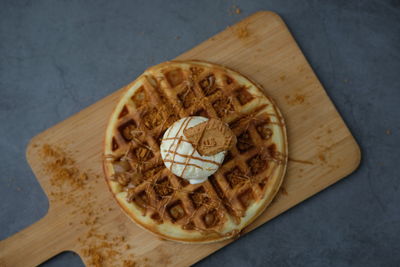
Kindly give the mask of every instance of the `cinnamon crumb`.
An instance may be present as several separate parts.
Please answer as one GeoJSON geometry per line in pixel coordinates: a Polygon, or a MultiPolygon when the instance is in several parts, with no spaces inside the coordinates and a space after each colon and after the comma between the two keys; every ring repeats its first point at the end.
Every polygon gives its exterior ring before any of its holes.
{"type": "Polygon", "coordinates": [[[99,251],[98,252],[96,247],[90,246],[92,247],[87,248],[82,251],[84,256],[89,258],[89,263],[94,266],[97,267],[102,267],[103,265],[104,258],[102,254],[99,251]]]}
{"type": "Polygon", "coordinates": [[[249,36],[249,32],[247,28],[247,25],[240,25],[236,27],[235,32],[236,36],[240,39],[245,39],[249,36]]]}
{"type": "Polygon", "coordinates": [[[65,184],[69,184],[69,186],[76,188],[83,188],[88,177],[86,173],[82,172],[82,174],[75,166],[75,162],[72,158],[68,157],[64,151],[57,147],[50,146],[49,144],[44,144],[42,148],[42,157],[47,160],[44,167],[45,171],[50,175],[50,185],[57,187],[61,187],[65,184]]]}
{"type": "Polygon", "coordinates": [[[284,188],[286,187],[281,186],[280,191],[283,195],[288,195],[288,193],[286,189],[284,188]]]}
{"type": "Polygon", "coordinates": [[[135,262],[131,260],[124,260],[123,263],[123,267],[134,267],[136,266],[136,262],[135,262]]]}
{"type": "MultiPolygon", "coordinates": [[[[63,203],[63,205],[68,205],[71,210],[70,215],[79,215],[82,219],[81,223],[90,229],[77,239],[82,248],[81,253],[87,260],[89,266],[109,266],[118,261],[123,262],[124,260],[128,262],[129,266],[134,266],[133,255],[121,255],[125,248],[130,247],[125,242],[125,236],[117,236],[115,241],[109,241],[108,233],[103,233],[99,230],[100,222],[103,219],[101,215],[105,215],[105,209],[101,207],[97,207],[92,200],[96,199],[95,187],[87,185],[91,177],[89,169],[87,173],[77,168],[74,159],[60,147],[46,144],[41,147],[39,155],[43,161],[44,169],[50,177],[51,190],[49,194],[53,201],[58,201],[63,203]]],[[[67,225],[74,225],[70,221],[67,225]]],[[[107,209],[112,211],[112,208],[107,209]]]]}
{"type": "Polygon", "coordinates": [[[391,135],[392,133],[393,132],[389,129],[388,129],[385,131],[386,135],[391,135]]]}
{"type": "Polygon", "coordinates": [[[88,177],[86,173],[81,173],[79,177],[81,179],[79,180],[86,181],[88,180],[88,177]]]}
{"type": "Polygon", "coordinates": [[[318,158],[323,162],[326,163],[327,162],[325,157],[323,153],[322,152],[318,154],[318,158]]]}
{"type": "Polygon", "coordinates": [[[237,15],[241,14],[242,11],[241,10],[238,6],[234,5],[232,5],[229,9],[228,11],[229,15],[237,14],[237,15]]]}
{"type": "Polygon", "coordinates": [[[303,72],[305,70],[304,66],[298,66],[297,69],[299,72],[303,72]]]}
{"type": "Polygon", "coordinates": [[[107,256],[108,258],[112,258],[116,256],[121,254],[122,253],[118,252],[115,250],[109,249],[111,250],[107,250],[107,256]]]}
{"type": "Polygon", "coordinates": [[[303,94],[296,94],[292,97],[288,95],[285,95],[285,98],[288,104],[293,106],[294,105],[298,105],[304,103],[305,101],[306,96],[303,94]]]}
{"type": "Polygon", "coordinates": [[[300,104],[304,102],[305,96],[303,95],[296,95],[295,98],[296,102],[300,104]]]}

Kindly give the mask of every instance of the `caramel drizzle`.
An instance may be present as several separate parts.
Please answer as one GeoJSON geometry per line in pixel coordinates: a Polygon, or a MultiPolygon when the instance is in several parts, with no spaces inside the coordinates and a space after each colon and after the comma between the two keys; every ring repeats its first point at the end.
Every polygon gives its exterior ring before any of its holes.
{"type": "MultiPolygon", "coordinates": [[[[201,158],[195,156],[191,156],[191,160],[192,159],[202,161],[220,166],[221,164],[215,161],[201,158]]],[[[187,158],[190,157],[189,155],[183,154],[176,152],[175,153],[179,156],[187,158]]],[[[163,150],[163,152],[172,153],[174,153],[174,151],[170,150],[163,150]]]]}
{"type": "MultiPolygon", "coordinates": [[[[182,135],[183,131],[187,128],[189,124],[193,117],[187,117],[182,123],[179,128],[174,137],[169,136],[171,130],[169,129],[166,136],[163,140],[171,140],[173,141],[167,150],[163,151],[172,154],[172,159],[167,159],[169,158],[164,159],[164,162],[171,162],[170,169],[172,170],[174,164],[185,165],[181,173],[180,177],[182,177],[189,166],[196,167],[194,168],[205,169],[201,166],[190,162],[192,160],[196,160],[204,162],[213,164],[219,167],[221,164],[215,161],[197,157],[193,156],[196,151],[196,145],[194,145],[190,155],[186,155],[178,152],[179,147],[182,142],[191,143],[184,139],[182,135]],[[185,158],[185,162],[180,162],[176,161],[176,156],[180,156],[185,158]],[[172,148],[175,144],[175,148],[173,150],[172,148]],[[177,136],[181,135],[180,137],[177,136]]],[[[205,134],[206,126],[202,131],[202,136],[205,134]]],[[[201,139],[200,137],[198,143],[201,139]]]]}
{"type": "MultiPolygon", "coordinates": [[[[146,207],[157,212],[161,211],[160,215],[163,219],[168,206],[171,201],[175,197],[178,192],[189,194],[193,194],[193,191],[184,190],[184,189],[171,186],[165,186],[168,188],[173,190],[173,194],[166,196],[159,196],[163,199],[160,204],[161,208],[158,208],[149,202],[146,207]]],[[[206,192],[198,194],[207,198],[211,202],[209,203],[202,201],[200,205],[206,207],[206,210],[202,213],[206,215],[209,211],[214,209],[216,212],[216,217],[218,217],[218,220],[222,220],[225,216],[219,212],[218,212],[223,205],[221,199],[216,200],[212,198],[206,192]]],[[[202,232],[207,233],[214,233],[224,237],[230,233],[222,234],[217,231],[213,229],[208,229],[193,225],[193,228],[202,232]]],[[[147,185],[145,190],[148,195],[150,195],[149,193],[150,187],[154,188],[158,179],[160,178],[160,174],[152,181],[144,181],[147,185]]],[[[201,210],[197,209],[187,217],[181,219],[184,220],[183,226],[188,225],[196,214],[201,210]]]]}
{"type": "Polygon", "coordinates": [[[204,127],[200,137],[198,140],[197,145],[196,143],[194,147],[193,148],[192,152],[186,159],[185,164],[186,164],[183,170],[182,169],[181,177],[182,177],[187,168],[189,161],[194,158],[193,155],[195,152],[199,142],[203,136],[206,128],[207,128],[207,126],[210,120],[207,120],[206,127],[204,127]]]}
{"type": "Polygon", "coordinates": [[[172,164],[185,165],[185,167],[188,166],[192,166],[200,169],[204,169],[201,166],[193,163],[182,162],[178,162],[171,160],[166,159],[165,161],[164,159],[164,162],[168,162],[172,163],[171,165],[172,167],[172,164]]]}
{"type": "MultiPolygon", "coordinates": [[[[190,122],[191,118],[192,117],[187,117],[189,118],[185,118],[184,122],[181,124],[174,138],[174,140],[171,144],[168,150],[171,150],[173,145],[175,145],[176,142],[175,141],[178,140],[178,144],[177,142],[173,155],[173,157],[170,167],[171,171],[175,162],[175,157],[180,144],[180,140],[182,140],[182,136],[178,138],[178,136],[182,129],[183,127],[184,129],[186,128],[188,123],[190,122]]],[[[167,136],[168,137],[171,130],[170,128],[167,136]]]]}
{"type": "MultiPolygon", "coordinates": [[[[164,141],[172,140],[176,140],[176,137],[166,137],[168,138],[163,138],[164,141]]],[[[191,143],[189,141],[182,139],[182,142],[191,143]]]]}
{"type": "MultiPolygon", "coordinates": [[[[162,206],[160,209],[150,203],[146,207],[158,212],[161,209],[161,218],[163,218],[168,205],[170,202],[178,192],[183,193],[189,194],[193,194],[193,191],[175,187],[171,186],[165,186],[168,188],[173,190],[173,194],[166,196],[160,196],[163,200],[160,205],[162,206]]],[[[220,220],[225,216],[219,212],[223,204],[221,199],[217,199],[210,198],[210,195],[206,192],[198,194],[201,196],[207,197],[211,203],[207,203],[203,201],[200,204],[205,207],[206,207],[206,211],[202,213],[206,213],[211,210],[215,209],[220,220]]],[[[160,175],[151,181],[142,181],[147,184],[146,188],[146,192],[149,196],[149,189],[155,187],[157,181],[160,177],[160,175]]],[[[188,225],[192,219],[201,209],[197,209],[189,215],[185,220],[184,225],[188,225]]],[[[198,230],[205,232],[212,232],[216,233],[220,235],[220,233],[212,229],[205,229],[194,225],[193,227],[198,230]]]]}

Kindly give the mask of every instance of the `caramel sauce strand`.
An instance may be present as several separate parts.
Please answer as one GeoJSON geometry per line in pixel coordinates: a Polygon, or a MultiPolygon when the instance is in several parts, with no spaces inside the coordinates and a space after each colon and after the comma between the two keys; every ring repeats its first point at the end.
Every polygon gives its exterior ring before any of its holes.
{"type": "MultiPolygon", "coordinates": [[[[192,158],[193,160],[193,155],[195,152],[198,145],[198,144],[203,136],[207,126],[210,120],[208,120],[206,125],[203,129],[200,137],[197,141],[197,142],[193,147],[192,153],[186,158],[184,169],[182,170],[181,177],[183,176],[185,171],[186,171],[188,164],[189,163],[192,158]]],[[[186,125],[185,130],[187,127],[186,125]]]]}
{"type": "MultiPolygon", "coordinates": [[[[170,168],[171,170],[173,167],[173,166],[175,159],[176,153],[180,143],[179,139],[180,140],[183,138],[178,138],[178,136],[181,131],[183,127],[187,127],[184,125],[187,124],[190,122],[191,118],[189,117],[187,118],[186,118],[179,128],[174,138],[176,138],[172,143],[169,148],[168,150],[171,150],[172,146],[176,143],[175,141],[178,140],[178,143],[176,144],[175,151],[173,155],[173,157],[170,168]]],[[[169,134],[168,135],[169,137],[169,134]]]]}
{"type": "MultiPolygon", "coordinates": [[[[191,156],[191,160],[192,159],[202,161],[220,166],[221,164],[215,161],[211,160],[209,160],[201,158],[195,156],[191,156]]],[[[183,154],[176,152],[175,153],[178,155],[182,157],[188,158],[189,156],[190,158],[190,155],[183,154]]],[[[173,153],[174,153],[174,151],[170,150],[165,150],[162,152],[173,153]]]]}

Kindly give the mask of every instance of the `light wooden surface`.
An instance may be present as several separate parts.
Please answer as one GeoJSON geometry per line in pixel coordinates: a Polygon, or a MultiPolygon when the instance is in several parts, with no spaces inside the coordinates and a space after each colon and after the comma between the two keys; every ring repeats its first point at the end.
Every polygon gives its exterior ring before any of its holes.
{"type": "MultiPolygon", "coordinates": [[[[225,65],[244,74],[264,87],[267,94],[275,100],[281,109],[287,124],[289,143],[289,161],[287,174],[283,185],[284,189],[277,197],[270,207],[245,231],[250,231],[341,179],[357,168],[360,160],[360,149],[338,113],[280,17],[273,12],[258,12],[213,37],[178,57],[178,59],[197,59],[225,65]]],[[[188,266],[198,261],[229,243],[225,242],[208,245],[185,245],[161,240],[139,228],[126,217],[114,201],[103,180],[102,167],[103,133],[112,110],[118,100],[121,90],[120,90],[33,138],[27,149],[27,159],[40,183],[50,200],[49,212],[42,220],[0,243],[0,266],[34,266],[57,254],[62,251],[71,250],[81,255],[85,245],[78,241],[88,230],[88,226],[82,223],[84,212],[73,212],[77,208],[62,201],[54,201],[50,195],[55,189],[49,182],[50,178],[43,168],[43,163],[38,154],[39,145],[46,143],[61,145],[72,155],[79,167],[89,173],[89,187],[74,192],[74,196],[82,196],[89,191],[93,192],[92,197],[84,197],[87,201],[91,201],[98,209],[98,231],[115,235],[124,235],[131,248],[124,252],[133,254],[136,262],[151,266],[159,265],[188,266]]],[[[83,257],[84,263],[89,264],[89,258],[83,257]]],[[[116,266],[120,266],[120,262],[115,262],[116,266]]]]}

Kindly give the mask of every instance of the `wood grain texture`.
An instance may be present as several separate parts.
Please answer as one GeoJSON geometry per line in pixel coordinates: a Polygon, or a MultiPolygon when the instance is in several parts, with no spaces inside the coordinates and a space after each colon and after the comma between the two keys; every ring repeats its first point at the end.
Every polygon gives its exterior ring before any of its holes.
{"type": "MultiPolygon", "coordinates": [[[[181,60],[190,59],[197,59],[225,65],[240,72],[263,86],[267,94],[271,96],[279,106],[286,120],[288,133],[290,160],[282,192],[259,218],[244,231],[250,231],[341,179],[357,168],[360,160],[360,152],[359,147],[346,126],[282,20],[277,14],[270,12],[258,12],[213,37],[177,58],[181,60]]],[[[54,201],[50,194],[56,189],[51,185],[49,174],[44,170],[42,161],[38,154],[39,145],[46,143],[61,145],[72,155],[80,169],[88,171],[90,188],[96,194],[96,198],[86,200],[100,208],[98,229],[104,233],[123,235],[131,246],[129,253],[133,253],[138,261],[148,257],[148,266],[163,264],[173,266],[189,266],[233,241],[224,242],[208,245],[190,245],[161,240],[142,230],[129,220],[118,207],[104,183],[102,169],[102,156],[104,132],[109,117],[122,91],[120,90],[33,138],[27,149],[27,159],[45,192],[49,196],[50,206],[48,213],[42,220],[11,237],[0,242],[0,266],[35,266],[62,251],[73,250],[82,256],[83,244],[77,240],[87,232],[89,226],[82,223],[82,213],[74,213],[75,208],[60,201],[54,201]]],[[[74,196],[84,196],[89,187],[73,192],[74,196]]],[[[85,264],[89,264],[88,258],[83,257],[85,264]]],[[[116,266],[122,265],[116,261],[116,266]]]]}

